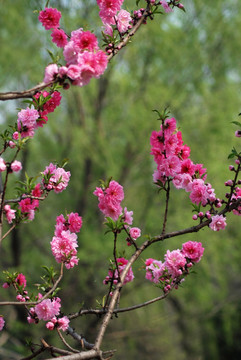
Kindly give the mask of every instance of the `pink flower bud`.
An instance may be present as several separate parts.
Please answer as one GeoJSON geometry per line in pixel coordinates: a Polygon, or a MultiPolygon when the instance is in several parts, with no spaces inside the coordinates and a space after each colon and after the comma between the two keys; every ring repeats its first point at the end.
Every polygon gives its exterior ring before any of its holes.
{"type": "Polygon", "coordinates": [[[192,218],[193,220],[197,220],[198,218],[197,214],[194,214],[192,218]]]}
{"type": "Polygon", "coordinates": [[[5,289],[6,289],[10,287],[10,284],[6,282],[1,286],[5,289]]]}
{"type": "Polygon", "coordinates": [[[17,172],[18,172],[22,169],[22,165],[20,161],[15,160],[11,165],[11,167],[12,171],[17,172]]]}

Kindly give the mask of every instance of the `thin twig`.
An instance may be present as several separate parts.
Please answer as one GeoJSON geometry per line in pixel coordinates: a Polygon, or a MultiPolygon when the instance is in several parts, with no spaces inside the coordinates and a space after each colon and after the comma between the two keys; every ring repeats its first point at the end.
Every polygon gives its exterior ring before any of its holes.
{"type": "Polygon", "coordinates": [[[165,211],[163,223],[162,234],[165,234],[167,220],[168,208],[169,203],[170,191],[170,181],[172,180],[168,179],[167,181],[166,198],[166,202],[165,211]]]}
{"type": "Polygon", "coordinates": [[[71,352],[75,353],[79,353],[81,351],[78,351],[78,350],[71,347],[64,338],[59,329],[57,329],[58,334],[61,340],[64,344],[71,352]]]}

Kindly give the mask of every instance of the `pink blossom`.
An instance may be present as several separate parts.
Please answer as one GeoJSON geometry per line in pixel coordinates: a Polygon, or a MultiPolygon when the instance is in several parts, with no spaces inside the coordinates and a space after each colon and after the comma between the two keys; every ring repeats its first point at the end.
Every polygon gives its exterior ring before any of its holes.
{"type": "Polygon", "coordinates": [[[132,225],[133,219],[133,211],[127,211],[127,209],[125,206],[124,211],[124,222],[128,224],[128,225],[132,225]]]}
{"type": "Polygon", "coordinates": [[[68,42],[67,39],[68,38],[64,31],[61,29],[54,29],[51,34],[52,39],[53,43],[55,43],[58,47],[62,48],[66,46],[68,42]]]}
{"type": "Polygon", "coordinates": [[[100,188],[96,188],[95,192],[94,190],[94,195],[98,196],[99,204],[99,208],[103,213],[106,217],[111,217],[115,222],[121,214],[122,212],[121,202],[124,198],[124,194],[123,187],[115,181],[113,180],[111,181],[110,181],[109,185],[105,190],[101,192],[100,188]]]}
{"type": "Polygon", "coordinates": [[[63,55],[68,65],[73,64],[77,65],[77,59],[79,52],[79,50],[77,46],[74,42],[75,41],[70,41],[64,48],[63,55]]]}
{"type": "Polygon", "coordinates": [[[113,34],[113,29],[111,25],[106,23],[105,23],[103,28],[104,30],[103,32],[107,35],[111,36],[112,38],[113,34]]]}
{"type": "Polygon", "coordinates": [[[93,51],[98,49],[98,41],[95,35],[89,31],[82,31],[77,35],[76,33],[74,37],[71,38],[71,39],[77,47],[81,50],[86,50],[93,51]]]}
{"type": "Polygon", "coordinates": [[[19,286],[23,286],[23,290],[26,286],[26,277],[21,273],[20,273],[15,280],[16,282],[19,286]]]}
{"type": "Polygon", "coordinates": [[[97,78],[101,75],[103,74],[107,67],[108,62],[108,58],[105,52],[101,50],[97,51],[95,54],[95,73],[94,77],[95,76],[97,78]]]}
{"type": "Polygon", "coordinates": [[[69,66],[66,74],[71,80],[76,80],[80,78],[81,76],[81,67],[77,65],[73,65],[73,64],[69,66]]]}
{"type": "Polygon", "coordinates": [[[11,167],[12,171],[17,172],[18,172],[22,169],[22,165],[20,161],[15,160],[15,161],[12,162],[11,167]]]}
{"type": "MultiPolygon", "coordinates": [[[[176,129],[176,119],[174,118],[169,118],[165,120],[164,125],[165,136],[170,136],[176,129]]],[[[162,126],[161,127],[162,129],[162,126]]]]}
{"type": "MultiPolygon", "coordinates": [[[[114,284],[117,284],[118,280],[118,272],[116,268],[113,275],[113,270],[109,270],[108,275],[105,279],[104,282],[106,285],[111,280],[109,279],[113,279],[114,284]]],[[[117,259],[118,267],[120,275],[122,275],[121,274],[125,268],[128,262],[128,260],[122,257],[117,259]]],[[[129,282],[133,281],[134,277],[134,276],[131,266],[127,273],[123,283],[124,286],[127,282],[129,282]]]]}
{"type": "Polygon", "coordinates": [[[59,21],[61,17],[61,12],[54,8],[45,8],[45,10],[39,12],[39,20],[42,24],[45,29],[48,30],[52,28],[58,28],[59,26],[59,21]]]}
{"type": "Polygon", "coordinates": [[[53,330],[55,326],[53,322],[50,321],[46,323],[46,327],[47,329],[52,331],[53,330]]]}
{"type": "Polygon", "coordinates": [[[165,264],[160,261],[153,259],[148,259],[145,261],[146,267],[146,274],[145,278],[150,281],[155,283],[159,283],[159,281],[163,274],[165,270],[165,264]]]}
{"type": "Polygon", "coordinates": [[[121,33],[124,33],[128,30],[129,24],[132,19],[130,13],[128,11],[121,9],[116,17],[118,31],[121,33]]]}
{"type": "Polygon", "coordinates": [[[70,268],[78,264],[78,260],[76,256],[77,252],[76,248],[78,247],[77,240],[77,236],[75,233],[71,233],[68,229],[67,231],[62,231],[60,235],[61,236],[54,236],[51,242],[51,246],[52,252],[55,258],[58,263],[64,262],[66,267],[66,268],[70,268]]]}
{"type": "Polygon", "coordinates": [[[54,166],[51,162],[50,165],[46,167],[43,173],[45,175],[43,181],[44,187],[48,190],[53,190],[56,192],[54,193],[59,193],[66,189],[67,186],[71,175],[69,171],[66,172],[63,168],[57,168],[55,164],[54,166]]]}
{"type": "Polygon", "coordinates": [[[45,75],[43,81],[43,82],[47,84],[48,83],[54,81],[56,77],[58,74],[58,65],[56,64],[52,64],[48,65],[45,69],[45,75]]]}
{"type": "Polygon", "coordinates": [[[235,136],[237,137],[241,137],[241,130],[237,130],[236,132],[235,130],[235,136]]]}
{"type": "Polygon", "coordinates": [[[181,171],[182,175],[184,173],[190,174],[188,175],[193,176],[195,172],[195,166],[191,160],[190,159],[186,159],[181,162],[181,171]]]}
{"type": "Polygon", "coordinates": [[[17,125],[22,138],[27,137],[33,137],[34,133],[35,130],[37,125],[36,121],[39,117],[39,114],[37,110],[35,109],[30,109],[28,106],[27,108],[22,110],[18,113],[17,125]]]}
{"type": "Polygon", "coordinates": [[[203,180],[201,179],[196,179],[192,182],[191,187],[191,189],[190,198],[193,203],[198,204],[201,202],[202,206],[206,205],[207,203],[208,195],[206,186],[203,180]]]}
{"type": "Polygon", "coordinates": [[[171,7],[169,7],[168,3],[164,0],[163,0],[161,1],[160,2],[160,3],[162,6],[165,12],[168,13],[174,10],[171,9],[171,7]]]}
{"type": "Polygon", "coordinates": [[[104,24],[108,23],[109,24],[113,23],[113,18],[120,9],[123,2],[123,0],[97,0],[97,3],[100,9],[100,10],[99,14],[104,24]]]}
{"type": "Polygon", "coordinates": [[[19,134],[16,130],[13,134],[13,136],[12,136],[14,140],[18,140],[19,138],[19,134]]]}
{"type": "Polygon", "coordinates": [[[216,215],[214,216],[213,216],[211,220],[212,220],[210,224],[209,225],[210,228],[214,231],[224,230],[227,224],[226,223],[226,218],[222,215],[216,215]]]}
{"type": "Polygon", "coordinates": [[[77,213],[73,213],[73,212],[68,215],[69,230],[74,233],[75,233],[79,232],[82,226],[82,217],[77,213]]]}
{"type": "Polygon", "coordinates": [[[10,205],[6,205],[5,204],[4,209],[7,219],[8,223],[11,224],[12,222],[16,217],[15,212],[17,211],[12,209],[11,209],[10,205]]]}
{"type": "Polygon", "coordinates": [[[5,289],[6,289],[10,287],[10,284],[7,282],[6,282],[1,286],[5,289]]]}
{"type": "Polygon", "coordinates": [[[55,316],[59,314],[60,310],[60,301],[56,301],[56,300],[51,301],[50,299],[46,299],[44,300],[35,306],[35,312],[39,320],[43,320],[46,321],[50,320],[55,316]]]}
{"type": "Polygon", "coordinates": [[[3,316],[0,316],[0,331],[2,331],[4,327],[5,323],[3,316]]]}
{"type": "Polygon", "coordinates": [[[174,155],[171,155],[164,159],[163,159],[162,163],[159,165],[158,169],[161,173],[167,177],[174,177],[180,170],[180,161],[178,157],[174,155]]]}
{"type": "Polygon", "coordinates": [[[180,250],[173,250],[171,253],[170,250],[167,250],[167,252],[165,255],[165,265],[168,270],[168,271],[172,276],[174,278],[179,276],[182,274],[182,270],[186,263],[186,259],[184,255],[182,254],[180,250]]]}
{"type": "Polygon", "coordinates": [[[63,317],[58,319],[58,324],[57,328],[60,330],[65,331],[68,329],[70,320],[69,320],[67,316],[65,316],[63,317]]]}
{"type": "Polygon", "coordinates": [[[200,261],[202,257],[204,250],[201,243],[199,242],[192,241],[188,241],[182,245],[182,254],[187,258],[196,263],[200,261]]]}
{"type": "Polygon", "coordinates": [[[130,236],[135,240],[141,236],[141,231],[138,227],[134,227],[130,229],[130,236]]]}

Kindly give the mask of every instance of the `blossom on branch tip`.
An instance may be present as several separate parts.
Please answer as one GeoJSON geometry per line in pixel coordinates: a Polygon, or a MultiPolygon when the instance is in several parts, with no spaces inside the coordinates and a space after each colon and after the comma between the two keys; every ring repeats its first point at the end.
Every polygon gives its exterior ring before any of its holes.
{"type": "Polygon", "coordinates": [[[50,190],[54,190],[56,192],[54,193],[59,193],[66,189],[67,186],[71,175],[69,171],[66,172],[63,168],[60,168],[55,165],[51,163],[45,169],[43,173],[44,177],[43,180],[43,184],[46,189],[50,191],[50,190]]]}
{"type": "Polygon", "coordinates": [[[216,215],[211,218],[211,223],[209,225],[210,228],[214,231],[224,230],[227,224],[226,223],[226,218],[222,215],[216,215]]]}
{"type": "Polygon", "coordinates": [[[15,172],[19,172],[22,168],[22,165],[20,161],[16,160],[12,162],[11,165],[11,170],[15,172]]]}
{"type": "Polygon", "coordinates": [[[71,233],[68,229],[67,231],[62,231],[58,236],[54,236],[50,244],[51,244],[51,249],[56,261],[59,263],[63,262],[64,263],[66,268],[68,269],[73,267],[73,266],[78,264],[77,252],[76,248],[78,247],[77,240],[77,236],[75,233],[71,233]]]}
{"type": "Polygon", "coordinates": [[[43,320],[46,321],[50,320],[55,316],[59,314],[61,305],[60,302],[61,301],[59,298],[55,298],[51,301],[50,299],[46,299],[36,305],[34,309],[37,316],[39,320],[43,320]]]}
{"type": "Polygon", "coordinates": [[[4,206],[4,209],[8,223],[11,224],[12,222],[16,217],[15,212],[17,211],[12,209],[11,210],[10,204],[9,206],[8,204],[4,206]]]}
{"type": "Polygon", "coordinates": [[[61,29],[54,29],[51,34],[52,39],[53,43],[55,43],[58,47],[63,48],[67,45],[68,41],[67,38],[68,38],[64,31],[61,29]]]}
{"type": "Polygon", "coordinates": [[[128,30],[129,26],[129,22],[130,23],[132,19],[130,13],[128,11],[121,9],[116,17],[117,26],[118,30],[120,33],[124,33],[128,30]]]}
{"type": "Polygon", "coordinates": [[[61,17],[61,12],[59,11],[55,8],[45,8],[45,10],[40,11],[38,19],[42,23],[43,27],[47,30],[54,29],[59,27],[59,21],[61,17]]]}
{"type": "Polygon", "coordinates": [[[132,227],[134,228],[130,228],[130,236],[135,240],[141,236],[141,230],[137,227],[132,227]]]}

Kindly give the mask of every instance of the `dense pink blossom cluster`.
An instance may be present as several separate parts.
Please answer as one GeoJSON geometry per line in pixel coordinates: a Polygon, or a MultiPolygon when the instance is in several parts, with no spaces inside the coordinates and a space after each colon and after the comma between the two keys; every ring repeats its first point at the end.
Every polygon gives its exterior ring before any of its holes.
{"type": "Polygon", "coordinates": [[[63,48],[63,54],[66,62],[66,66],[58,67],[57,64],[51,64],[46,67],[45,71],[44,82],[48,83],[58,78],[60,82],[64,83],[65,79],[69,79],[73,85],[83,86],[89,83],[92,77],[99,78],[103,73],[107,67],[108,59],[106,53],[99,49],[97,37],[92,32],[83,30],[82,28],[72,31],[70,38],[65,34],[64,30],[59,28],[59,21],[61,14],[55,9],[49,9],[47,8],[40,12],[39,20],[41,21],[46,30],[52,29],[52,35],[51,33],[52,40],[57,46],[63,48]]]}
{"type": "Polygon", "coordinates": [[[43,173],[44,177],[43,178],[43,185],[46,190],[51,191],[49,190],[53,190],[56,192],[54,193],[59,193],[66,189],[67,186],[71,175],[69,171],[66,172],[63,168],[58,167],[54,164],[50,163],[45,169],[43,173]]]}
{"type": "Polygon", "coordinates": [[[46,91],[42,91],[44,92],[39,92],[34,95],[34,104],[38,110],[39,112],[39,118],[37,121],[37,126],[40,127],[47,123],[48,119],[47,115],[52,112],[60,105],[62,96],[61,95],[59,91],[55,91],[51,94],[46,91]]]}
{"type": "Polygon", "coordinates": [[[108,186],[109,187],[107,187],[103,189],[99,187],[98,186],[94,192],[94,193],[98,198],[99,202],[98,206],[99,208],[106,217],[111,217],[115,222],[122,213],[122,210],[121,203],[124,198],[124,194],[123,187],[117,182],[113,180],[111,180],[108,186]]]}
{"type": "Polygon", "coordinates": [[[105,33],[110,36],[112,37],[113,35],[113,28],[115,27],[118,29],[119,33],[123,34],[128,31],[127,30],[131,28],[132,26],[130,23],[132,22],[132,18],[129,12],[123,9],[121,9],[122,3],[123,5],[123,0],[97,0],[97,3],[100,9],[99,15],[103,23],[105,29],[105,33]]]}
{"type": "MultiPolygon", "coordinates": [[[[104,280],[103,283],[106,284],[110,283],[115,285],[117,284],[119,280],[119,276],[120,274],[120,277],[128,262],[128,260],[123,257],[121,258],[117,258],[118,269],[115,268],[108,271],[108,274],[104,280]],[[119,269],[119,274],[118,276],[118,271],[119,269]]],[[[134,280],[134,276],[131,266],[127,273],[123,283],[123,285],[134,280]]]]}
{"type": "MultiPolygon", "coordinates": [[[[24,199],[23,199],[18,203],[19,209],[20,209],[22,214],[29,220],[33,220],[35,216],[35,212],[39,207],[39,200],[34,198],[28,197],[24,199]]],[[[30,196],[35,197],[39,197],[43,194],[43,190],[41,189],[41,185],[39,182],[31,192],[30,196]]]]}
{"type": "Polygon", "coordinates": [[[51,242],[51,246],[52,252],[57,262],[59,263],[63,262],[68,270],[69,269],[78,264],[77,252],[76,248],[78,247],[77,241],[77,237],[76,232],[79,232],[82,226],[82,217],[79,216],[78,213],[72,213],[67,215],[66,219],[62,214],[56,218],[56,223],[54,236],[51,242]]]}
{"type": "Polygon", "coordinates": [[[48,322],[46,324],[47,329],[52,330],[55,328],[57,328],[59,330],[66,331],[68,329],[70,320],[69,320],[67,316],[63,316],[65,317],[58,318],[54,317],[48,322]]]}
{"type": "Polygon", "coordinates": [[[164,291],[170,290],[173,284],[177,285],[178,282],[183,280],[183,275],[188,274],[188,269],[201,260],[204,250],[201,243],[199,242],[188,241],[182,245],[182,250],[177,249],[172,251],[168,250],[164,256],[165,260],[164,262],[149,258],[145,261],[146,267],[146,279],[157,284],[160,284],[164,291]]]}
{"type": "Polygon", "coordinates": [[[34,136],[34,132],[38,125],[37,124],[37,120],[40,116],[38,111],[36,109],[32,109],[28,107],[26,109],[22,109],[18,114],[17,125],[22,138],[28,137],[32,137],[34,136]]]}
{"type": "Polygon", "coordinates": [[[204,206],[210,203],[217,203],[217,200],[211,184],[205,183],[206,175],[206,170],[203,166],[203,164],[194,164],[190,158],[190,148],[186,145],[183,144],[182,135],[181,131],[178,131],[176,125],[176,120],[173,118],[169,118],[164,121],[160,131],[153,131],[150,139],[151,147],[152,145],[151,152],[157,165],[157,169],[153,175],[154,182],[160,181],[163,185],[169,179],[171,179],[174,186],[178,189],[185,189],[185,191],[190,193],[190,199],[195,204],[204,206]]]}

